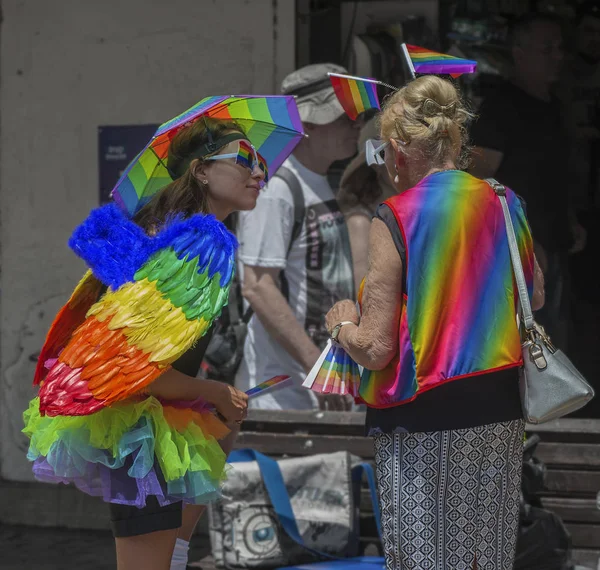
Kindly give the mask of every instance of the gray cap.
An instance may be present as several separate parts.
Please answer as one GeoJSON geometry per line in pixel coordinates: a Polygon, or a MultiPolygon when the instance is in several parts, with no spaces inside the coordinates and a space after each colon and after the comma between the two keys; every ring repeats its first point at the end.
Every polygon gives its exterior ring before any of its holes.
{"type": "Polygon", "coordinates": [[[295,95],[301,121],[321,125],[332,123],[345,113],[337,98],[328,76],[328,72],[344,74],[349,74],[344,67],[331,63],[320,63],[306,66],[299,69],[286,76],[282,82],[281,89],[282,95],[295,95]]]}

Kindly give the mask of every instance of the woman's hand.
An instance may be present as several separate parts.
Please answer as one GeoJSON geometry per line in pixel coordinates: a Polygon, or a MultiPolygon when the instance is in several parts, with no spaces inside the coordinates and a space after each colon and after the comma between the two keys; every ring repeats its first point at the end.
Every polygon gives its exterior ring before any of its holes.
{"type": "Polygon", "coordinates": [[[343,321],[350,321],[357,325],[359,324],[359,317],[355,302],[348,300],[342,300],[335,304],[330,310],[325,317],[326,327],[330,334],[336,325],[343,321]]]}
{"type": "Polygon", "coordinates": [[[167,400],[185,400],[192,401],[200,398],[214,405],[218,413],[229,423],[233,422],[240,423],[244,420],[247,414],[248,402],[248,395],[227,384],[213,380],[191,377],[171,368],[154,381],[147,390],[148,394],[167,400]]]}
{"type": "Polygon", "coordinates": [[[215,382],[215,387],[214,396],[207,398],[215,407],[218,413],[224,418],[226,422],[234,422],[239,424],[247,417],[248,403],[248,396],[243,392],[228,384],[219,382],[215,382]]]}

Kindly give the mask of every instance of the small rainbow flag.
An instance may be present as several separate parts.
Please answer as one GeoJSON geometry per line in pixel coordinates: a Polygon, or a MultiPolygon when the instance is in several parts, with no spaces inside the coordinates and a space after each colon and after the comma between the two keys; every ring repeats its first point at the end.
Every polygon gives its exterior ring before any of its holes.
{"type": "Polygon", "coordinates": [[[380,109],[376,86],[379,82],[375,80],[338,74],[334,73],[328,73],[338,100],[349,117],[354,121],[362,113],[371,109],[380,109]]]}
{"type": "Polygon", "coordinates": [[[251,398],[261,396],[268,392],[287,387],[292,384],[292,379],[286,375],[279,375],[273,377],[250,389],[245,392],[251,398]]]}
{"type": "Polygon", "coordinates": [[[477,62],[473,60],[468,60],[436,52],[417,46],[406,44],[402,44],[402,48],[408,64],[413,76],[417,73],[422,74],[447,74],[456,77],[465,73],[475,73],[477,62]]]}

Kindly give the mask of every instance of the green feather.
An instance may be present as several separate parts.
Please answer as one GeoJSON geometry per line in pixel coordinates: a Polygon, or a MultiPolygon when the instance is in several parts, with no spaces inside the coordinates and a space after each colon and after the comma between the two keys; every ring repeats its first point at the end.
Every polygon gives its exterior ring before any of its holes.
{"type": "Polygon", "coordinates": [[[198,263],[199,257],[179,259],[173,249],[167,248],[158,252],[136,272],[135,277],[137,281],[146,278],[155,284],[159,292],[176,307],[181,308],[188,320],[203,318],[210,323],[220,314],[223,306],[227,303],[229,292],[229,285],[223,288],[220,285],[220,274],[218,273],[209,278],[208,267],[200,274],[198,263]]]}
{"type": "Polygon", "coordinates": [[[153,256],[135,272],[134,278],[137,282],[144,279],[147,278],[150,272],[155,265],[160,262],[159,256],[153,256]]]}
{"type": "Polygon", "coordinates": [[[202,292],[195,288],[189,288],[186,283],[182,283],[180,286],[174,289],[169,292],[168,296],[172,303],[177,307],[181,307],[185,314],[186,305],[197,298],[202,292]]]}
{"type": "Polygon", "coordinates": [[[163,263],[160,271],[157,277],[158,280],[163,282],[175,277],[175,276],[186,264],[186,258],[179,259],[173,250],[168,250],[163,257],[163,263]]]}
{"type": "Polygon", "coordinates": [[[183,286],[186,288],[193,282],[193,278],[198,269],[197,261],[186,262],[166,280],[161,279],[157,284],[157,288],[163,293],[168,294],[168,297],[173,301],[171,294],[172,291],[183,286]]]}

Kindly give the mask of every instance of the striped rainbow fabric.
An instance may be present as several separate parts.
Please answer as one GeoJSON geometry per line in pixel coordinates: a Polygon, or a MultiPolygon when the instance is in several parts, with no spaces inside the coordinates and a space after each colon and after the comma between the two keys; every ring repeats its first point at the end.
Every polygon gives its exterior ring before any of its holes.
{"type": "MultiPolygon", "coordinates": [[[[363,401],[374,407],[386,407],[409,401],[418,395],[449,380],[518,365],[521,360],[521,346],[516,324],[516,301],[514,281],[502,209],[495,193],[485,182],[459,171],[447,171],[430,175],[408,191],[384,202],[392,209],[401,227],[406,245],[407,285],[399,327],[398,355],[385,370],[377,371],[364,370],[361,380],[360,395],[363,401]]],[[[517,196],[507,189],[507,198],[517,238],[530,297],[533,289],[533,245],[528,226],[517,196]]]]}
{"type": "Polygon", "coordinates": [[[166,167],[169,147],[174,136],[183,128],[203,116],[226,120],[235,121],[242,129],[260,156],[266,161],[268,172],[272,175],[289,155],[303,136],[303,129],[295,101],[292,96],[271,96],[242,95],[238,96],[212,96],[204,99],[183,113],[161,125],[151,140],[146,146],[127,167],[112,191],[112,198],[129,216],[133,216],[155,193],[172,181],[166,167]]]}
{"type": "Polygon", "coordinates": [[[380,105],[377,92],[377,81],[369,79],[342,75],[333,73],[328,73],[337,97],[340,103],[347,114],[352,120],[356,120],[359,115],[370,109],[380,109],[380,105]]]}
{"type": "MultiPolygon", "coordinates": [[[[255,150],[245,141],[241,140],[239,143],[239,148],[236,162],[248,168],[253,168],[255,157],[255,150]]],[[[256,153],[256,158],[259,167],[265,175],[264,181],[266,182],[269,180],[268,165],[264,158],[258,153],[256,153]]]]}
{"type": "Polygon", "coordinates": [[[475,73],[477,62],[473,60],[464,59],[436,52],[417,46],[407,44],[403,44],[405,52],[408,56],[408,62],[414,72],[421,74],[447,74],[456,77],[465,73],[475,73]]]}

